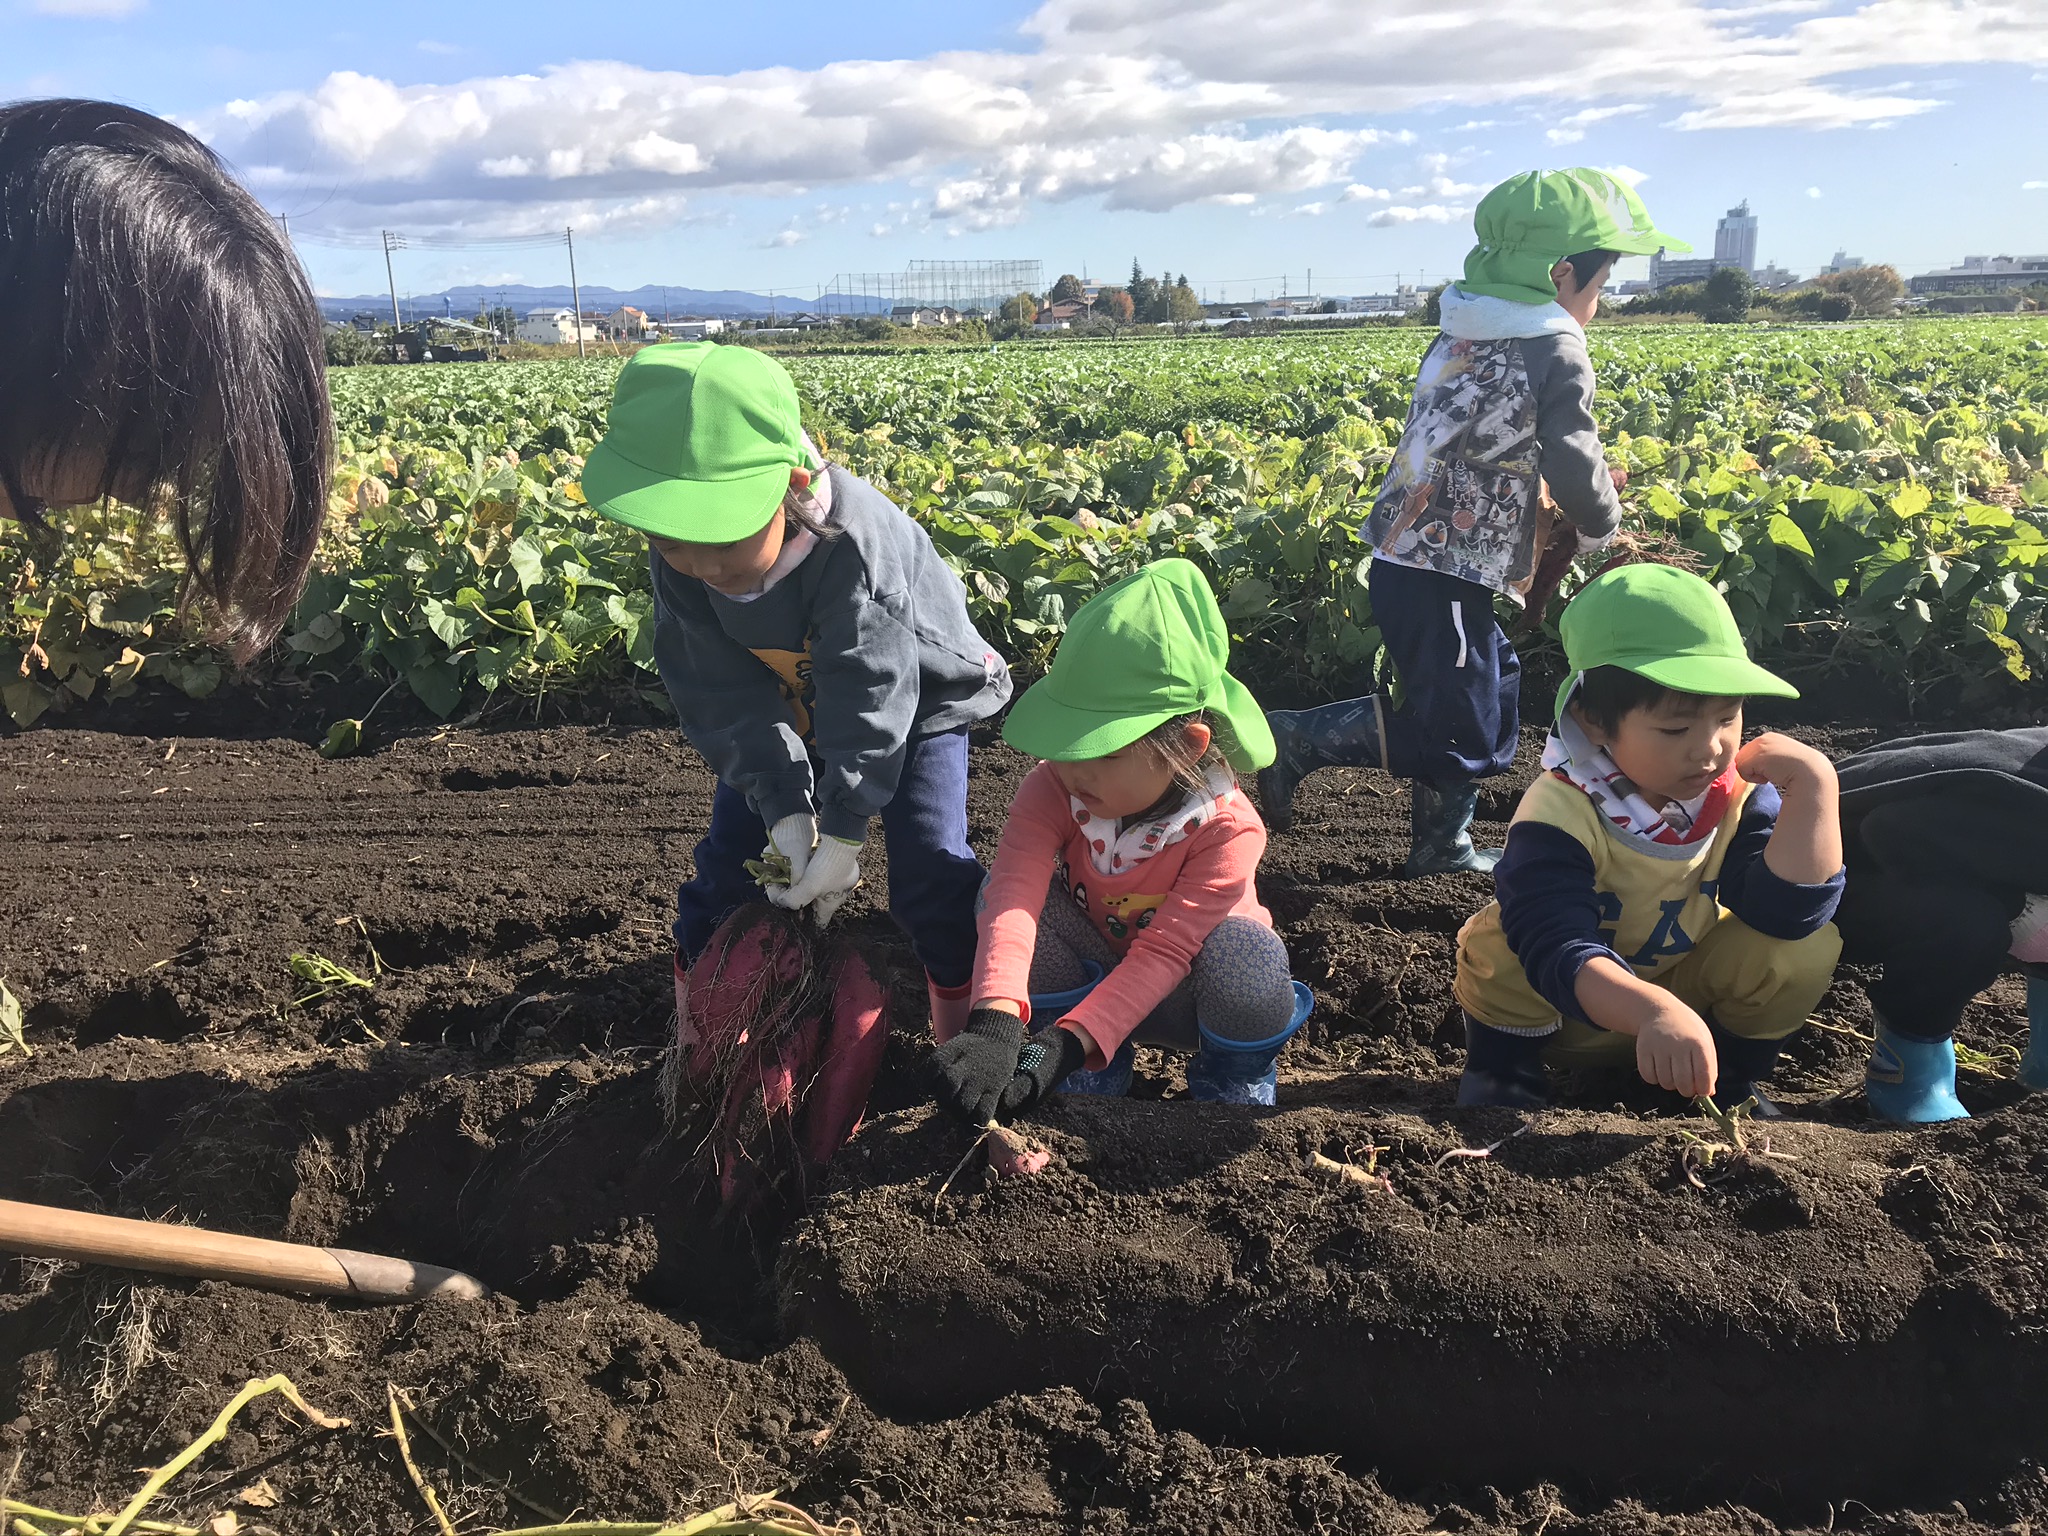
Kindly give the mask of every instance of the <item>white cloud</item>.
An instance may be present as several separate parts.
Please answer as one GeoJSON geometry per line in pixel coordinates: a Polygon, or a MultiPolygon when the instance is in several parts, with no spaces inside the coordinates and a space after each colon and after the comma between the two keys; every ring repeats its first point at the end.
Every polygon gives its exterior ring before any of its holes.
{"type": "Polygon", "coordinates": [[[33,0],[32,9],[35,13],[50,16],[85,18],[119,18],[134,14],[145,8],[146,0],[33,0]]]}
{"type": "Polygon", "coordinates": [[[1626,164],[1618,164],[1598,168],[1632,188],[1638,187],[1650,179],[1647,173],[1626,164]]]}
{"type": "Polygon", "coordinates": [[[1361,183],[1353,183],[1346,186],[1338,201],[1345,202],[1370,201],[1390,201],[1393,195],[1391,191],[1377,188],[1361,183]]]}
{"type": "Polygon", "coordinates": [[[773,235],[763,242],[764,248],[787,248],[795,246],[806,238],[805,234],[793,227],[786,227],[773,235]]]}
{"type": "Polygon", "coordinates": [[[1408,225],[1418,223],[1448,224],[1459,221],[1470,214],[1471,208],[1432,204],[1419,206],[1398,205],[1377,211],[1370,217],[1369,224],[1380,227],[1408,225]]]}
{"type": "Polygon", "coordinates": [[[1312,201],[1297,206],[1293,211],[1295,215],[1310,217],[1320,217],[1324,212],[1327,205],[1322,201],[1312,201]]]}
{"type": "MultiPolygon", "coordinates": [[[[269,173],[278,192],[333,196],[321,217],[335,227],[532,227],[541,212],[640,219],[662,200],[712,190],[772,196],[901,180],[926,190],[925,216],[957,229],[998,228],[1045,204],[1086,198],[1116,209],[1160,211],[1199,201],[1258,206],[1268,199],[1391,201],[1406,209],[1460,207],[1477,191],[1442,154],[1425,161],[1422,183],[1385,199],[1360,193],[1369,154],[1414,137],[1369,125],[1394,113],[1450,107],[1480,127],[1500,105],[1536,112],[1558,143],[1610,119],[1651,112],[1686,132],[1758,127],[1823,130],[1897,123],[1941,105],[1927,84],[1869,86],[1871,80],[1954,78],[1959,67],[1986,62],[2048,69],[2048,5],[2022,0],[1586,0],[1560,10],[1504,1],[1306,0],[1278,9],[1267,0],[1043,0],[1015,48],[697,75],[594,60],[523,74],[404,86],[356,72],[199,115],[199,128],[247,174],[269,173]]],[[[123,14],[144,0],[30,0],[62,14],[123,14]]]]}
{"type": "Polygon", "coordinates": [[[418,51],[436,55],[449,56],[460,54],[463,50],[457,45],[430,39],[423,39],[414,44],[418,51]]]}
{"type": "Polygon", "coordinates": [[[2022,183],[2022,190],[2031,191],[2048,190],[2048,180],[2030,180],[2022,183]]]}
{"type": "Polygon", "coordinates": [[[1806,196],[1811,199],[1819,199],[1823,197],[1823,192],[1821,188],[1817,186],[1809,186],[1806,190],[1806,196]]]}

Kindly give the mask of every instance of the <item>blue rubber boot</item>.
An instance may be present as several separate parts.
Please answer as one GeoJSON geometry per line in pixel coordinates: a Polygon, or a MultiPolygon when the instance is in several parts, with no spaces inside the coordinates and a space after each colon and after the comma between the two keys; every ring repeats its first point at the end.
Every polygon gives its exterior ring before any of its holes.
{"type": "Polygon", "coordinates": [[[1470,833],[1479,793],[1475,782],[1468,780],[1443,784],[1417,779],[1412,783],[1411,850],[1402,873],[1408,877],[1451,872],[1491,873],[1503,850],[1475,848],[1470,833]]]}
{"type": "Polygon", "coordinates": [[[1295,1004],[1286,1028],[1265,1040],[1252,1042],[1224,1039],[1198,1024],[1201,1044],[1187,1066],[1187,1078],[1191,1098],[1198,1101],[1270,1106],[1276,1103],[1277,1078],[1276,1061],[1284,1045],[1295,1036],[1312,1011],[1314,1000],[1310,988],[1297,980],[1293,984],[1295,1004]]]}
{"type": "Polygon", "coordinates": [[[2048,976],[2030,976],[2027,983],[2027,999],[2029,1023],[2028,1041],[2017,1075],[2019,1081],[2032,1091],[2048,1090],[2048,976]]]}
{"type": "Polygon", "coordinates": [[[1548,1106],[1549,1086],[1541,1055],[1555,1034],[1530,1035],[1506,1031],[1482,1023],[1465,1014],[1468,1060],[1459,1082],[1456,1103],[1462,1107],[1503,1107],[1532,1110],[1548,1106]]]}
{"type": "MultiPolygon", "coordinates": [[[[1118,1097],[1127,1095],[1133,1079],[1135,1047],[1127,1040],[1101,1070],[1077,1069],[1060,1082],[1057,1092],[1118,1097]]],[[[1034,1023],[1034,1030],[1056,1026],[1059,1020],[1086,998],[1102,980],[1103,970],[1097,962],[1082,960],[1083,964],[1093,973],[1089,980],[1074,988],[1057,993],[1035,994],[1030,999],[1034,1021],[1045,1020],[1043,1024],[1034,1023]]]]}
{"type": "Polygon", "coordinates": [[[1866,1093],[1872,1111],[1882,1119],[1901,1124],[1927,1124],[1970,1118],[1955,1093],[1956,1068],[1953,1040],[1923,1041],[1897,1035],[1881,1018],[1876,1022],[1876,1039],[1866,1067],[1866,1093]]]}
{"type": "Polygon", "coordinates": [[[1275,740],[1275,763],[1258,773],[1259,797],[1267,825],[1276,832],[1289,830],[1293,822],[1292,800],[1301,780],[1321,767],[1346,765],[1385,768],[1387,760],[1382,707],[1378,694],[1299,711],[1271,711],[1266,717],[1275,740]]]}
{"type": "Polygon", "coordinates": [[[1757,1118],[1781,1118],[1783,1113],[1758,1086],[1759,1080],[1770,1076],[1782,1051],[1783,1039],[1758,1039],[1736,1035],[1709,1016],[1707,1023],[1716,1048],[1717,1078],[1713,1102],[1723,1112],[1730,1112],[1752,1097],[1757,1101],[1752,1115],[1757,1118]]]}

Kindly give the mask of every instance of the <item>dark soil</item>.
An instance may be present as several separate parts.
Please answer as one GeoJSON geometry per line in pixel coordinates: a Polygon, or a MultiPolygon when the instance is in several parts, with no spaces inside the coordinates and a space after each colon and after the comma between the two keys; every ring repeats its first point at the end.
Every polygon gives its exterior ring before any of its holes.
{"type": "MultiPolygon", "coordinates": [[[[266,1399],[150,1511],[198,1525],[265,1479],[281,1503],[239,1506],[243,1530],[356,1533],[433,1529],[386,1435],[386,1383],[406,1389],[446,1446],[416,1433],[415,1450],[466,1530],[583,1517],[658,1519],[764,1489],[872,1533],[1203,1531],[1659,1533],[2025,1529],[2048,1519],[2048,1264],[2048,1110],[1992,1075],[1965,1076],[1973,1123],[1915,1134],[1870,1126],[1856,1092],[1869,1010],[1845,975],[1777,1078],[1793,1114],[1746,1157],[1687,1162],[1698,1122],[1624,1077],[1591,1081],[1487,1159],[1443,1158],[1514,1132],[1513,1116],[1451,1108],[1459,1052],[1448,988],[1452,934],[1488,890],[1469,876],[1399,882],[1408,802],[1398,786],[1363,770],[1321,775],[1269,856],[1262,889],[1319,1004],[1270,1113],[1189,1105],[1174,1061],[1148,1053],[1133,1103],[1058,1102],[1041,1119],[1057,1162],[1041,1180],[993,1188],[978,1167],[933,1199],[968,1138],[921,1102],[922,990],[886,917],[850,906],[852,931],[898,976],[896,1032],[867,1126],[797,1221],[724,1219],[704,1198],[691,1127],[664,1128],[656,1085],[671,1014],[667,920],[711,787],[672,732],[622,728],[417,732],[358,760],[323,762],[303,730],[205,721],[213,736],[46,730],[0,740],[0,790],[18,806],[0,915],[0,972],[27,1007],[32,1058],[0,1054],[0,1195],[397,1254],[470,1269],[499,1291],[489,1302],[374,1308],[36,1261],[0,1260],[0,1490],[55,1509],[115,1508],[250,1378],[282,1371],[348,1430],[309,1431],[266,1399]],[[318,954],[375,983],[302,1003],[291,955],[318,954]],[[1315,1152],[1385,1173],[1377,1188],[1309,1171],[1315,1152]]],[[[987,743],[974,752],[973,835],[990,848],[1024,762],[987,743]]],[[[2011,977],[1975,1008],[1963,1039],[1993,1056],[2021,1039],[2020,986],[2011,977]]],[[[1877,723],[1801,734],[1843,752],[1878,735],[1877,723]]],[[[1481,806],[1497,837],[1520,780],[1502,780],[1481,806]]],[[[869,892],[886,888],[880,847],[869,850],[869,892]]]]}

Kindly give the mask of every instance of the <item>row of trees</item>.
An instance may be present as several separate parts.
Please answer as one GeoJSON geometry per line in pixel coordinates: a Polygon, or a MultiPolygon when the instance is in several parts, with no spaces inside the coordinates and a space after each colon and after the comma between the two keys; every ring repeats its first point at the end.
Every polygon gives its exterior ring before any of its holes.
{"type": "Polygon", "coordinates": [[[1627,313],[1696,314],[1710,323],[1737,323],[1757,314],[1836,321],[1893,313],[1907,288],[1897,271],[1886,264],[1821,276],[1789,293],[1759,292],[1749,273],[1739,268],[1719,268],[1704,283],[1677,285],[1634,299],[1627,307],[1627,313]]]}
{"type": "Polygon", "coordinates": [[[999,311],[999,322],[1013,329],[1030,328],[1046,308],[1069,303],[1085,306],[1075,318],[1077,325],[1112,327],[1135,324],[1190,325],[1203,319],[1202,305],[1185,274],[1150,277],[1134,259],[1129,285],[1109,285],[1098,288],[1091,302],[1082,278],[1072,273],[1063,274],[1043,297],[1021,293],[1004,302],[999,311]]]}

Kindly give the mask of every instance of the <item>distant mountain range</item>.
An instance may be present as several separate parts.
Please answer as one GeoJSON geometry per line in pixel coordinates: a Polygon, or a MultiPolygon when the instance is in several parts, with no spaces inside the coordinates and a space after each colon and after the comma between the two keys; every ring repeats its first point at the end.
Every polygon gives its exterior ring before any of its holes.
{"type": "MultiPolygon", "coordinates": [[[[584,311],[607,313],[624,306],[636,307],[655,317],[687,318],[706,317],[737,318],[778,316],[817,311],[821,301],[813,297],[771,296],[740,290],[708,290],[650,285],[628,291],[584,284],[579,292],[584,311]]],[[[447,315],[465,319],[485,308],[505,305],[523,317],[530,309],[570,308],[572,300],[569,286],[506,285],[458,286],[430,294],[400,295],[399,310],[404,321],[447,315]]],[[[319,298],[322,313],[329,319],[348,319],[361,311],[387,318],[392,304],[389,294],[319,298]]],[[[866,295],[827,295],[822,303],[834,313],[888,313],[889,301],[866,295]]]]}

